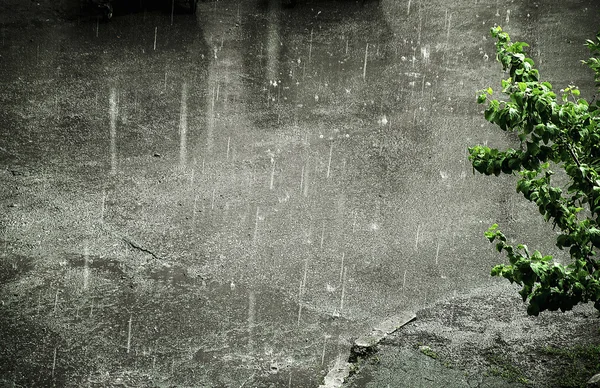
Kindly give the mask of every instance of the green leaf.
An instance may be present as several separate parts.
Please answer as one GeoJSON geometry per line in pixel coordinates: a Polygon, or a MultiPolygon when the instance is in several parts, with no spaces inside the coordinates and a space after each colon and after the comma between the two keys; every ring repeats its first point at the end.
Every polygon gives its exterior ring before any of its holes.
{"type": "Polygon", "coordinates": [[[493,107],[489,107],[485,110],[484,115],[485,119],[488,121],[493,123],[495,120],[495,119],[497,112],[495,108],[493,107]]]}
{"type": "Polygon", "coordinates": [[[514,157],[509,159],[508,164],[509,168],[513,170],[518,170],[520,167],[520,161],[518,157],[514,157]]]}
{"type": "Polygon", "coordinates": [[[503,249],[505,244],[502,242],[498,242],[496,245],[496,249],[498,252],[502,252],[503,249]]]}
{"type": "Polygon", "coordinates": [[[532,262],[530,265],[531,270],[535,273],[538,278],[539,282],[544,282],[546,278],[546,274],[547,266],[545,263],[539,262],[532,262]]]}

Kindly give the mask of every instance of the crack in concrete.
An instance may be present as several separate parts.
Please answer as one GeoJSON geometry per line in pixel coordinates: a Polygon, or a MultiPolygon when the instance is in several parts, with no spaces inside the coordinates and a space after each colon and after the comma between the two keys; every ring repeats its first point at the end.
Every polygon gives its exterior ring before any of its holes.
{"type": "Polygon", "coordinates": [[[130,239],[124,236],[120,236],[123,241],[133,248],[142,252],[149,254],[155,259],[160,261],[164,261],[164,259],[153,252],[136,243],[130,239]]]}

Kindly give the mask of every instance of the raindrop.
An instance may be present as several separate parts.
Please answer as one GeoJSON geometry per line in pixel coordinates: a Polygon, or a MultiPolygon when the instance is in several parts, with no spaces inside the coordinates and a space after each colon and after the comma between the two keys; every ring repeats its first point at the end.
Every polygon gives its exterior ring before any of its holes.
{"type": "Polygon", "coordinates": [[[420,229],[420,225],[417,226],[416,236],[415,245],[415,249],[418,249],[419,235],[420,229]]]}
{"type": "Polygon", "coordinates": [[[180,137],[180,166],[181,168],[185,167],[186,162],[187,148],[187,84],[185,81],[182,86],[180,117],[180,129],[179,133],[180,137]]]}
{"type": "Polygon", "coordinates": [[[326,177],[328,178],[330,177],[331,163],[332,157],[333,141],[330,145],[329,155],[327,171],[326,177]]]}
{"type": "Polygon", "coordinates": [[[84,263],[83,284],[83,289],[87,289],[88,287],[90,270],[89,269],[89,258],[88,260],[89,252],[89,248],[86,246],[84,249],[84,263]]]}
{"type": "Polygon", "coordinates": [[[275,166],[275,161],[272,157],[271,159],[272,168],[271,172],[270,183],[270,190],[273,190],[274,184],[275,166]]]}
{"type": "Polygon", "coordinates": [[[342,286],[339,314],[342,315],[344,306],[345,290],[345,284],[347,276],[347,267],[344,267],[343,273],[342,286]]]}
{"type": "Polygon", "coordinates": [[[255,325],[255,321],[256,307],[255,308],[256,301],[256,297],[254,291],[250,291],[248,297],[248,321],[247,319],[248,327],[248,345],[251,350],[254,346],[253,333],[253,329],[255,325]]]}
{"type": "Polygon", "coordinates": [[[155,27],[154,42],[153,50],[155,51],[156,50],[157,34],[157,27],[155,27]]]}
{"type": "Polygon", "coordinates": [[[309,44],[309,48],[308,63],[311,63],[312,51],[313,34],[313,30],[311,27],[310,39],[309,44]]]}
{"type": "Polygon", "coordinates": [[[116,174],[117,163],[116,144],[116,131],[117,109],[117,103],[116,90],[113,86],[110,91],[109,103],[110,125],[110,147],[111,165],[111,169],[110,171],[111,175],[116,174]]]}
{"type": "Polygon", "coordinates": [[[366,78],[366,72],[368,57],[368,49],[369,45],[368,43],[366,44],[365,53],[363,69],[363,80],[367,79],[366,78]]]}
{"type": "Polygon", "coordinates": [[[257,205],[255,220],[255,228],[253,238],[253,242],[256,243],[258,235],[259,221],[260,220],[259,213],[259,208],[257,205]]]}
{"type": "Polygon", "coordinates": [[[430,54],[430,50],[429,45],[424,46],[426,47],[421,47],[421,54],[423,58],[424,63],[429,63],[430,54]]]}

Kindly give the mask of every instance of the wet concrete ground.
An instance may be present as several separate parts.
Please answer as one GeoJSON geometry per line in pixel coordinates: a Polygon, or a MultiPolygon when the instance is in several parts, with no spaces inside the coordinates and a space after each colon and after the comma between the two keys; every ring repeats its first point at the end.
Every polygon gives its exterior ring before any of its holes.
{"type": "Polygon", "coordinates": [[[97,386],[123,383],[132,386],[316,386],[338,357],[346,357],[352,339],[397,310],[412,310],[449,294],[488,283],[490,266],[500,261],[482,235],[493,221],[530,246],[552,246],[552,232],[516,194],[510,178],[491,179],[472,175],[465,148],[483,142],[500,147],[515,142],[485,123],[474,98],[476,91],[499,82],[501,75],[488,29],[498,22],[516,39],[529,41],[543,74],[557,84],[575,83],[591,91],[590,76],[577,62],[588,54],[579,42],[595,34],[593,2],[578,1],[520,5],[513,2],[421,1],[305,1],[290,9],[273,2],[227,0],[201,3],[195,16],[187,14],[184,5],[155,3],[142,7],[120,7],[110,23],[99,23],[90,11],[73,6],[69,21],[25,23],[5,21],[2,27],[0,160],[3,166],[1,197],[2,295],[2,382],[22,385],[97,386]],[[555,41],[575,41],[554,52],[555,41]]]}

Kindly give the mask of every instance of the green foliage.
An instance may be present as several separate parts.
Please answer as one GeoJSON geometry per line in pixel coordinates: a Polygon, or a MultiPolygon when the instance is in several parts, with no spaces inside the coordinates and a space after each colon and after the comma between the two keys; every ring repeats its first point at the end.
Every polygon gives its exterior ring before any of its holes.
{"type": "MultiPolygon", "coordinates": [[[[600,247],[600,103],[592,104],[581,98],[577,87],[570,85],[561,91],[558,97],[550,83],[541,81],[532,59],[528,58],[523,50],[528,44],[521,42],[511,42],[509,35],[498,26],[491,29],[492,37],[497,39],[497,58],[509,76],[502,81],[502,93],[508,97],[502,101],[492,98],[492,88],[479,92],[477,103],[486,104],[485,119],[504,130],[516,133],[520,141],[520,149],[500,150],[478,145],[468,148],[473,169],[485,175],[518,174],[517,192],[536,205],[544,220],[561,229],[555,244],[562,250],[567,248],[572,263],[566,266],[553,262],[551,256],[544,256],[537,250],[531,253],[525,245],[511,246],[495,224],[484,234],[495,245],[498,252],[505,252],[510,263],[497,265],[491,271],[491,276],[501,276],[523,287],[519,293],[528,303],[527,314],[536,315],[545,310],[569,310],[578,303],[592,301],[600,311],[600,264],[595,257],[600,247]],[[564,170],[570,183],[566,191],[552,184],[550,165],[564,170]]],[[[596,84],[600,87],[600,61],[596,58],[600,53],[600,32],[595,41],[588,40],[586,44],[594,56],[585,62],[595,73],[596,84]]]]}

